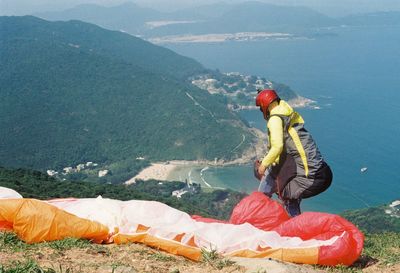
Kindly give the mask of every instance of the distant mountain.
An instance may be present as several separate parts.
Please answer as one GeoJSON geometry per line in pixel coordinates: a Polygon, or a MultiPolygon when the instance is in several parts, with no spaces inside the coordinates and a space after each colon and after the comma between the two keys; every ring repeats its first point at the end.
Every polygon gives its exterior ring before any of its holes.
{"type": "Polygon", "coordinates": [[[396,25],[400,25],[400,11],[394,11],[390,12],[380,12],[364,14],[353,15],[342,18],[340,20],[342,24],[353,26],[383,26],[396,25]]]}
{"type": "Polygon", "coordinates": [[[218,4],[201,6],[196,8],[182,10],[171,13],[162,13],[149,9],[145,9],[133,4],[128,3],[111,8],[102,7],[94,5],[84,5],[68,10],[60,12],[55,12],[41,13],[36,15],[49,20],[64,20],[77,19],[97,24],[106,28],[118,30],[124,30],[135,35],[143,35],[144,37],[164,35],[217,33],[226,33],[248,31],[288,31],[293,32],[315,27],[323,27],[337,25],[337,21],[331,18],[306,7],[300,7],[278,6],[254,1],[235,4],[218,3],[218,4]]]}
{"type": "Polygon", "coordinates": [[[113,7],[104,7],[92,4],[82,5],[65,11],[41,13],[37,16],[50,20],[69,20],[74,19],[89,22],[113,30],[122,30],[135,35],[139,35],[146,38],[170,35],[221,33],[254,32],[282,32],[294,34],[306,34],[313,35],[314,31],[322,28],[342,25],[357,26],[369,26],[400,25],[400,12],[396,11],[352,15],[341,18],[332,18],[306,7],[298,6],[286,6],[274,5],[256,1],[249,1],[237,4],[220,3],[193,8],[189,8],[168,13],[141,7],[132,3],[127,3],[113,7]]]}
{"type": "Polygon", "coordinates": [[[236,6],[230,3],[224,2],[220,2],[218,3],[198,6],[194,8],[187,8],[168,13],[170,18],[178,19],[193,20],[208,20],[220,17],[231,10],[236,6]]]}
{"type": "Polygon", "coordinates": [[[154,21],[164,17],[163,13],[157,11],[149,8],[143,8],[131,2],[128,2],[123,4],[112,7],[106,7],[93,4],[85,4],[77,6],[73,8],[62,11],[38,13],[34,15],[43,18],[47,20],[56,21],[60,20],[64,21],[73,20],[79,20],[92,23],[111,30],[122,30],[134,34],[138,34],[142,32],[147,21],[154,21]]]}
{"type": "Polygon", "coordinates": [[[274,31],[290,29],[331,26],[337,24],[336,20],[315,11],[309,8],[303,7],[297,7],[279,6],[253,1],[255,2],[245,2],[237,5],[213,22],[219,28],[229,32],[236,31],[274,31]]]}
{"type": "Polygon", "coordinates": [[[231,159],[237,157],[246,149],[253,138],[246,127],[235,114],[229,111],[221,100],[197,88],[187,81],[187,77],[205,70],[198,62],[124,33],[106,30],[90,24],[77,21],[63,22],[49,22],[31,16],[21,17],[0,17],[0,129],[2,133],[0,144],[0,166],[32,167],[37,169],[58,168],[89,161],[109,163],[142,156],[148,160],[192,159],[231,159]]]}

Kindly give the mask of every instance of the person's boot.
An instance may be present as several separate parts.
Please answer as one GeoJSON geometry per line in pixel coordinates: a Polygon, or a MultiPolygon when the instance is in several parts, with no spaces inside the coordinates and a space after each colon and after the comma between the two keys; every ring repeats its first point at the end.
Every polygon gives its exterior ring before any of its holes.
{"type": "Polygon", "coordinates": [[[284,202],[284,206],[288,214],[292,217],[294,217],[301,214],[300,205],[301,199],[292,199],[288,200],[285,200],[284,202]]]}

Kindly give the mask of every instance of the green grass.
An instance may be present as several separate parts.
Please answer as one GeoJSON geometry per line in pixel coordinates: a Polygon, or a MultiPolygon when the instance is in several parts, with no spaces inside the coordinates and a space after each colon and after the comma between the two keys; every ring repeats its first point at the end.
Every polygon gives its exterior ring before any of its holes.
{"type": "MultiPolygon", "coordinates": [[[[338,272],[349,273],[362,272],[362,269],[374,264],[378,263],[380,267],[384,267],[394,265],[400,263],[400,233],[388,232],[389,233],[370,234],[366,234],[364,248],[362,255],[353,265],[349,267],[340,265],[335,267],[330,267],[314,266],[318,269],[322,269],[328,272],[338,272]]],[[[57,253],[61,253],[64,251],[75,248],[86,248],[88,252],[98,253],[109,256],[111,252],[106,248],[100,245],[93,244],[89,241],[80,239],[68,238],[63,240],[30,245],[25,243],[18,238],[15,233],[7,232],[0,232],[0,252],[20,252],[24,251],[37,250],[41,247],[48,247],[52,249],[57,253]]],[[[73,269],[69,268],[62,268],[62,266],[50,268],[41,268],[34,260],[26,260],[24,261],[15,261],[6,266],[0,264],[0,273],[36,272],[55,273],[74,273],[73,269]]],[[[223,268],[234,264],[235,263],[220,256],[215,249],[207,250],[202,248],[202,263],[209,265],[219,270],[223,268]]],[[[155,261],[175,261],[176,259],[172,256],[164,254],[160,252],[154,252],[147,250],[136,250],[137,253],[148,256],[155,261]]]]}
{"type": "Polygon", "coordinates": [[[6,267],[7,266],[0,265],[0,273],[78,273],[81,271],[79,270],[77,271],[69,267],[63,267],[60,263],[58,267],[48,268],[44,268],[39,266],[35,261],[31,260],[27,260],[22,262],[20,261],[15,261],[10,265],[6,267]]]}
{"type": "Polygon", "coordinates": [[[202,258],[202,262],[215,268],[219,270],[220,270],[225,267],[230,266],[235,264],[236,263],[228,259],[223,258],[218,254],[216,249],[211,248],[211,250],[208,250],[204,248],[201,249],[202,258]]]}
{"type": "Polygon", "coordinates": [[[9,232],[0,232],[0,250],[3,251],[8,251],[17,252],[24,251],[32,247],[19,239],[15,233],[9,232]]]}
{"type": "Polygon", "coordinates": [[[70,238],[66,238],[66,239],[54,241],[50,242],[42,243],[42,245],[47,246],[55,250],[59,251],[63,251],[75,248],[91,248],[93,245],[90,241],[82,239],[70,238]]]}
{"type": "Polygon", "coordinates": [[[358,260],[351,266],[347,267],[347,266],[340,265],[333,267],[326,267],[316,266],[316,268],[326,270],[326,272],[343,273],[355,273],[362,272],[362,269],[378,263],[380,267],[390,266],[400,263],[400,233],[392,232],[387,232],[383,233],[374,233],[372,234],[366,233],[365,236],[364,248],[362,254],[358,260]]]}
{"type": "Polygon", "coordinates": [[[172,256],[166,255],[160,252],[156,252],[158,253],[155,253],[151,255],[150,256],[151,259],[158,261],[176,261],[176,258],[172,256]]]}
{"type": "Polygon", "coordinates": [[[0,249],[3,250],[15,252],[19,252],[40,247],[48,247],[55,250],[59,251],[63,251],[68,250],[74,248],[95,248],[100,246],[94,245],[89,241],[84,239],[68,238],[61,240],[54,241],[35,244],[28,244],[19,239],[15,233],[11,232],[0,232],[0,249]]]}
{"type": "Polygon", "coordinates": [[[43,247],[47,247],[52,249],[56,251],[56,253],[61,253],[67,250],[74,249],[87,249],[87,253],[88,252],[95,254],[102,254],[106,256],[110,256],[110,251],[105,247],[101,245],[94,244],[90,241],[84,239],[68,238],[61,240],[54,241],[50,242],[46,242],[34,244],[28,244],[19,239],[15,233],[11,232],[0,232],[0,251],[9,252],[23,252],[31,250],[37,250],[43,247]]]}
{"type": "Polygon", "coordinates": [[[365,242],[363,255],[377,259],[378,259],[381,264],[386,265],[391,265],[400,263],[400,233],[390,232],[379,234],[367,234],[365,242]]]}
{"type": "MultiPolygon", "coordinates": [[[[47,268],[45,269],[39,266],[35,261],[31,260],[28,260],[24,262],[17,261],[12,263],[10,266],[6,267],[2,265],[0,265],[0,273],[54,273],[58,272],[53,269],[47,268]]],[[[68,272],[70,271],[66,271],[64,272],[68,272]]]]}

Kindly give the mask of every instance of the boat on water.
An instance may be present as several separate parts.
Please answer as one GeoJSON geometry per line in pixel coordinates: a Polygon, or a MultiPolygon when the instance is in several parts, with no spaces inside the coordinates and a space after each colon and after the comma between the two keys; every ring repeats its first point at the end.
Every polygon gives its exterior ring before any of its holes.
{"type": "Polygon", "coordinates": [[[361,173],[362,173],[366,172],[368,168],[366,167],[364,167],[360,169],[361,173]]]}

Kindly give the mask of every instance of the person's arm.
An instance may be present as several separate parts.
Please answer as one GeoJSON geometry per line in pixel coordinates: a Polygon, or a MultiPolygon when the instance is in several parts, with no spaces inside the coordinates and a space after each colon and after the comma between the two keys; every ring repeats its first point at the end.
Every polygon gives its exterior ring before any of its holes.
{"type": "Polygon", "coordinates": [[[280,117],[276,116],[272,116],[269,120],[268,123],[268,128],[270,136],[270,148],[268,152],[262,161],[259,170],[260,174],[264,173],[266,168],[267,168],[274,162],[275,162],[281,153],[283,149],[283,123],[280,117]]]}

